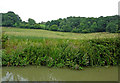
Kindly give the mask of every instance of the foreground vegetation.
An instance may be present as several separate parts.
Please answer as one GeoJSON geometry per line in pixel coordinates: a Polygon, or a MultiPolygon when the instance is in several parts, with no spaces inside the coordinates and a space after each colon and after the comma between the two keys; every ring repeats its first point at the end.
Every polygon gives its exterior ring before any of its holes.
{"type": "Polygon", "coordinates": [[[17,28],[19,29],[13,28],[8,27],[10,28],[3,27],[3,31],[2,42],[3,43],[2,48],[3,46],[2,65],[5,66],[16,66],[35,65],[39,65],[51,67],[55,66],[56,67],[68,67],[74,69],[81,69],[85,66],[99,66],[116,65],[120,64],[120,59],[119,61],[120,55],[120,50],[119,45],[120,47],[120,41],[118,37],[118,34],[114,33],[93,33],[85,34],[71,33],[57,32],[41,30],[23,29],[17,28]]]}

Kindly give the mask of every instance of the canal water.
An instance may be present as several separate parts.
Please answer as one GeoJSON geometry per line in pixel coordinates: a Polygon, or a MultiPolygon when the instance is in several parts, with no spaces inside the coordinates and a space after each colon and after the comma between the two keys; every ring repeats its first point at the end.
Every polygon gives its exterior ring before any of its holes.
{"type": "Polygon", "coordinates": [[[2,67],[2,81],[118,81],[118,68],[117,66],[111,67],[87,67],[82,70],[74,70],[66,68],[50,68],[42,66],[27,66],[25,67],[2,67]]]}

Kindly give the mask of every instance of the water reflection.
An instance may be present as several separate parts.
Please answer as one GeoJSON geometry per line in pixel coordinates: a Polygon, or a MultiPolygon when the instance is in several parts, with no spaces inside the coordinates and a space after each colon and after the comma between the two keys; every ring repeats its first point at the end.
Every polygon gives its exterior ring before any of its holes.
{"type": "Polygon", "coordinates": [[[57,81],[55,77],[54,78],[53,73],[49,73],[51,74],[48,74],[50,79],[56,81],[57,81]]]}
{"type": "Polygon", "coordinates": [[[28,80],[19,75],[14,74],[10,72],[6,72],[6,74],[2,79],[2,81],[28,81],[28,80]]]}
{"type": "Polygon", "coordinates": [[[40,67],[32,66],[28,66],[26,67],[3,67],[2,74],[2,81],[117,81],[118,79],[118,67],[111,67],[107,68],[103,67],[91,68],[84,68],[84,69],[80,71],[76,70],[64,69],[60,68],[62,69],[54,68],[40,67]]]}

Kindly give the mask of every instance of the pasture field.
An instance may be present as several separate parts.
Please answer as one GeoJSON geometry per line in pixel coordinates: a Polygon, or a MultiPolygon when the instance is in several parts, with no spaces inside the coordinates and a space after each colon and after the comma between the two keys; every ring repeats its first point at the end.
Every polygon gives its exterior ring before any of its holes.
{"type": "Polygon", "coordinates": [[[23,37],[30,38],[39,38],[37,39],[42,38],[50,38],[65,39],[69,39],[84,40],[92,39],[107,38],[113,38],[118,37],[118,33],[109,33],[105,32],[93,33],[85,33],[87,34],[82,33],[78,33],[64,32],[50,31],[46,30],[34,29],[28,29],[14,28],[9,27],[7,28],[8,27],[3,27],[2,29],[4,33],[5,30],[5,33],[9,35],[9,36],[14,38],[18,37],[22,37],[25,38],[23,37]]]}
{"type": "Polygon", "coordinates": [[[2,40],[3,38],[2,44],[3,50],[2,61],[2,65],[5,66],[16,66],[35,65],[39,65],[51,67],[68,67],[74,69],[81,69],[85,66],[101,66],[116,65],[120,64],[119,58],[120,58],[119,54],[120,52],[119,43],[120,41],[118,37],[118,33],[108,33],[104,32],[94,33],[85,33],[87,34],[81,33],[59,32],[58,32],[36,29],[23,29],[19,28],[3,27],[2,29],[3,33],[2,40]]]}

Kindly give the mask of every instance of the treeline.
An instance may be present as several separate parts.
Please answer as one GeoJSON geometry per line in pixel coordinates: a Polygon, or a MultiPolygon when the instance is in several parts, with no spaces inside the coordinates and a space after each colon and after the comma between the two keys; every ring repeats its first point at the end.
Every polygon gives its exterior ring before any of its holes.
{"type": "Polygon", "coordinates": [[[113,16],[102,17],[102,16],[98,18],[92,18],[94,17],[89,18],[83,17],[69,17],[62,19],[54,20],[46,22],[46,27],[47,25],[46,29],[56,31],[68,32],[83,33],[99,32],[110,32],[114,33],[116,32],[120,32],[118,28],[118,22],[119,16],[117,15],[113,16]]]}
{"type": "Polygon", "coordinates": [[[40,29],[44,27],[42,24],[38,23],[35,23],[37,22],[33,19],[29,18],[28,21],[29,22],[22,21],[22,20],[18,15],[17,16],[14,12],[10,11],[7,13],[1,13],[2,15],[2,26],[7,27],[17,27],[22,28],[35,29],[40,29]]]}
{"type": "Polygon", "coordinates": [[[36,23],[34,19],[29,18],[28,21],[29,22],[22,21],[20,17],[13,12],[11,11],[7,12],[9,13],[2,13],[2,26],[9,27],[18,27],[22,28],[37,29],[42,29],[54,31],[68,32],[83,33],[99,32],[111,32],[113,33],[120,32],[119,25],[118,27],[119,23],[119,20],[118,22],[119,17],[118,15],[110,16],[103,17],[103,16],[97,18],[89,17],[88,18],[84,17],[69,17],[62,19],[60,18],[56,20],[48,21],[46,23],[44,22],[40,23],[36,23]]]}

